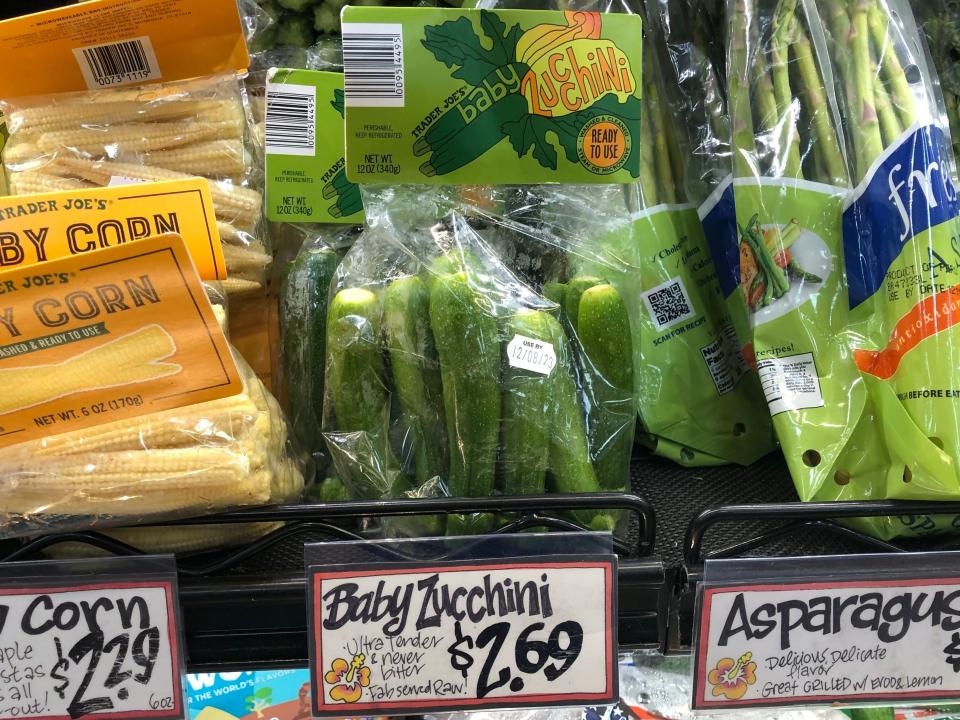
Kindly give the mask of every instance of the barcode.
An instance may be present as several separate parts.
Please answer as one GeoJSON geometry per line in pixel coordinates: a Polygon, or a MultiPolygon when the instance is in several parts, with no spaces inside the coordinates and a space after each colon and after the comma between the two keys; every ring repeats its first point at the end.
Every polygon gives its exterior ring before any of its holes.
{"type": "Polygon", "coordinates": [[[694,316],[694,312],[682,281],[679,277],[670,280],[645,293],[643,297],[658,332],[694,316]]]}
{"type": "Polygon", "coordinates": [[[295,155],[313,157],[316,153],[316,87],[307,85],[279,84],[268,84],[266,95],[265,134],[265,146],[267,154],[295,155]]]}
{"type": "Polygon", "coordinates": [[[364,23],[343,23],[341,33],[343,56],[345,95],[345,105],[356,107],[403,107],[405,103],[405,93],[402,26],[398,24],[364,23]]]}
{"type": "Polygon", "coordinates": [[[113,43],[77,48],[73,51],[89,89],[94,89],[160,79],[161,75],[155,54],[149,37],[145,36],[113,43]]]}

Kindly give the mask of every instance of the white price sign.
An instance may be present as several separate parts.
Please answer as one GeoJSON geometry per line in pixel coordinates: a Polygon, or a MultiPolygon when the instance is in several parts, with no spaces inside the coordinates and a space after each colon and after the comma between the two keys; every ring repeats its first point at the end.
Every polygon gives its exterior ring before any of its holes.
{"type": "Polygon", "coordinates": [[[528,559],[409,565],[359,566],[355,569],[310,568],[313,715],[321,717],[368,714],[402,714],[502,707],[608,703],[617,697],[615,610],[616,560],[614,556],[578,556],[574,558],[528,559]]]}
{"type": "MultiPolygon", "coordinates": [[[[846,580],[840,575],[833,580],[804,582],[790,581],[724,585],[702,589],[694,684],[693,708],[707,709],[797,705],[878,703],[960,698],[960,577],[846,580]]],[[[797,567],[793,575],[804,576],[804,571],[797,567]]]]}
{"type": "Polygon", "coordinates": [[[174,580],[122,581],[108,579],[100,583],[62,585],[62,575],[57,583],[44,584],[36,577],[34,586],[0,587],[0,718],[41,718],[45,720],[74,720],[89,716],[100,719],[177,718],[184,717],[180,654],[177,633],[174,580]]]}

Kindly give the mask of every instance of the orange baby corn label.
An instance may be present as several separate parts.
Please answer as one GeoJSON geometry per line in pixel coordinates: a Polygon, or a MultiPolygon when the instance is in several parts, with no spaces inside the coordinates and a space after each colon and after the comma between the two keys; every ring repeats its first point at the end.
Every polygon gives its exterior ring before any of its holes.
{"type": "Polygon", "coordinates": [[[225,263],[208,181],[196,179],[136,184],[18,196],[0,197],[0,271],[88,253],[167,233],[179,234],[183,239],[202,280],[226,279],[225,263]]]}
{"type": "Polygon", "coordinates": [[[166,82],[246,70],[249,58],[236,2],[232,0],[93,0],[0,22],[0,68],[21,68],[24,72],[5,72],[0,75],[0,97],[10,98],[90,90],[162,81],[166,82]]]}
{"type": "Polygon", "coordinates": [[[242,389],[242,380],[183,240],[178,235],[167,234],[0,273],[0,447],[124,419],[238,394],[242,389]]]}

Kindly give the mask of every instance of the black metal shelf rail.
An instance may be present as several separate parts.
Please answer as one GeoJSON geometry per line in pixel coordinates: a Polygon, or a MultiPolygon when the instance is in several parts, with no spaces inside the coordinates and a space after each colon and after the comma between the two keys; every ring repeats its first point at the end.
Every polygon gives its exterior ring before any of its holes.
{"type": "Polygon", "coordinates": [[[668,625],[668,652],[687,652],[691,647],[696,594],[706,560],[740,557],[801,533],[811,531],[843,541],[853,549],[869,552],[901,553],[944,549],[928,544],[918,544],[916,537],[899,543],[878,539],[837,522],[849,518],[871,518],[891,516],[960,515],[960,502],[874,500],[870,501],[750,504],[719,506],[705,509],[689,523],[683,545],[683,570],[678,574],[668,625]],[[707,532],[721,523],[772,523],[773,527],[762,531],[750,538],[709,550],[704,549],[707,532]]]}
{"type": "MultiPolygon", "coordinates": [[[[630,539],[616,538],[614,544],[620,558],[619,585],[619,636],[623,647],[663,647],[672,586],[660,561],[652,557],[657,522],[652,504],[631,494],[600,493],[571,495],[494,496],[485,498],[432,498],[289,505],[246,509],[209,516],[150,524],[158,527],[281,521],[285,525],[238,549],[178,557],[188,671],[199,671],[304,666],[308,659],[306,595],[302,560],[265,569],[255,561],[285,545],[296,559],[304,542],[322,540],[367,540],[372,536],[357,529],[362,520],[453,513],[496,513],[505,519],[494,533],[517,533],[540,529],[575,531],[587,528],[561,516],[565,510],[621,510],[632,515],[630,539]]],[[[25,541],[0,557],[3,562],[40,558],[46,550],[63,543],[81,543],[118,556],[144,555],[144,551],[92,530],[43,536],[25,541]]]]}

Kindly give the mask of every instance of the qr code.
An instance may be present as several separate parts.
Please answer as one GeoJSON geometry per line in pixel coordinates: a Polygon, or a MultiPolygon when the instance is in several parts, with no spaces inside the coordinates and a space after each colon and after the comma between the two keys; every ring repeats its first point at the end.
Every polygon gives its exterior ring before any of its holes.
{"type": "Polygon", "coordinates": [[[648,310],[657,330],[662,331],[695,315],[692,305],[681,278],[676,277],[644,293],[643,297],[648,310]]]}

